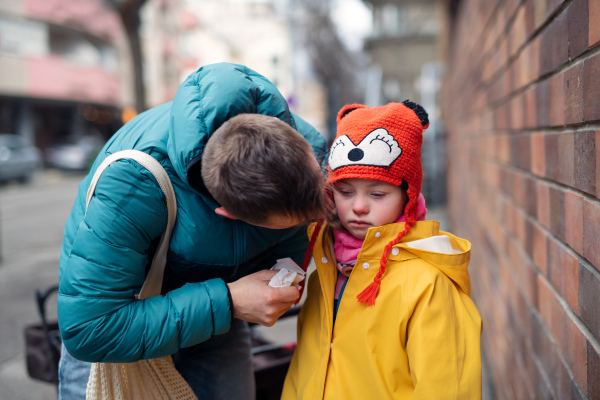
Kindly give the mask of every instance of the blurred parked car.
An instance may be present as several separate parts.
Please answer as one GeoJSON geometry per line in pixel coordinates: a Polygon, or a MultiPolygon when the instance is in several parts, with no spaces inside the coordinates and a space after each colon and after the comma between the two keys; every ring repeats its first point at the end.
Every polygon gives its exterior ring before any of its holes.
{"type": "Polygon", "coordinates": [[[99,135],[85,135],[87,136],[68,137],[50,146],[46,150],[46,162],[47,166],[64,170],[79,171],[88,170],[91,166],[97,155],[105,143],[104,139],[99,135]]]}
{"type": "Polygon", "coordinates": [[[28,141],[25,137],[14,134],[0,134],[0,183],[4,183],[11,180],[16,180],[24,183],[30,181],[36,170],[40,168],[41,164],[41,155],[39,150],[28,141]]]}

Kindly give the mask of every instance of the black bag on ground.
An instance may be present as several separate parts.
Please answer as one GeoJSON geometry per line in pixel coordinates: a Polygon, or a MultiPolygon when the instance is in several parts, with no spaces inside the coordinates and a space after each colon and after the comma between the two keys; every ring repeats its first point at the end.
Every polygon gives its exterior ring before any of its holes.
{"type": "Polygon", "coordinates": [[[34,379],[57,384],[58,382],[58,364],[60,357],[61,339],[57,322],[48,322],[46,316],[46,309],[45,304],[49,296],[58,290],[58,284],[48,288],[44,291],[36,291],[36,298],[39,314],[40,312],[41,323],[26,326],[24,330],[25,340],[26,360],[27,370],[30,377],[34,379]]]}

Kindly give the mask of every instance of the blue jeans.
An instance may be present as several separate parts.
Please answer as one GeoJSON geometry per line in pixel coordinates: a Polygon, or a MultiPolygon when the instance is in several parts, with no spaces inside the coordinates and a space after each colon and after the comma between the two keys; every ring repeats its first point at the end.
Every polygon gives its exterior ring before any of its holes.
{"type": "MultiPolygon", "coordinates": [[[[207,341],[191,347],[181,349],[173,355],[173,360],[177,369],[192,388],[199,400],[209,399],[214,400],[226,399],[237,400],[255,400],[255,384],[252,368],[251,345],[248,323],[234,318],[229,332],[225,334],[216,336],[207,341]]],[[[74,358],[68,353],[63,344],[59,366],[59,400],[85,400],[85,395],[91,364],[74,358]]]]}

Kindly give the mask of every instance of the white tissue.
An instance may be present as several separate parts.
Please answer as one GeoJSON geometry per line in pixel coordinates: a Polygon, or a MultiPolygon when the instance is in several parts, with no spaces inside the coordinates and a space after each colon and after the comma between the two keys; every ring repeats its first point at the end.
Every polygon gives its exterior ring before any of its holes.
{"type": "Polygon", "coordinates": [[[290,258],[286,258],[282,259],[278,259],[276,264],[270,270],[278,270],[277,274],[273,276],[269,283],[269,286],[274,287],[287,287],[293,285],[297,288],[300,289],[299,283],[305,278],[305,272],[290,258]]]}

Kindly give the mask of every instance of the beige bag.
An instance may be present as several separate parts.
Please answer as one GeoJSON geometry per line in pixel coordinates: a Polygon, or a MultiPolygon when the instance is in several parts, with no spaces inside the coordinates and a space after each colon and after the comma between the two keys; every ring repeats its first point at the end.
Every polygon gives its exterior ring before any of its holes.
{"type": "MultiPolygon", "coordinates": [[[[155,359],[143,360],[131,363],[93,363],[86,392],[86,400],[198,400],[190,387],[176,369],[171,356],[155,359]]],[[[110,163],[123,158],[129,158],[133,159],[150,171],[157,180],[166,197],[168,214],[167,226],[162,236],[147,277],[139,295],[139,300],[159,295],[161,288],[169,243],[176,216],[176,199],[169,177],[160,164],[151,156],[138,150],[125,150],[113,154],[105,159],[94,175],[87,193],[86,210],[93,195],[98,180],[103,171],[110,163]]]]}

